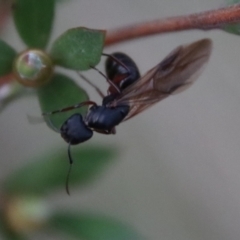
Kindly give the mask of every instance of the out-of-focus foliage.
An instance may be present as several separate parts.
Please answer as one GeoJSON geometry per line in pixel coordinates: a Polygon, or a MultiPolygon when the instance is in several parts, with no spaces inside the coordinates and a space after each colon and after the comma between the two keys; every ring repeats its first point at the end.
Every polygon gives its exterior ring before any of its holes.
{"type": "MultiPolygon", "coordinates": [[[[37,195],[47,193],[51,193],[57,189],[64,189],[66,177],[69,165],[67,154],[67,149],[58,150],[52,153],[45,154],[41,156],[36,160],[28,164],[24,167],[12,173],[4,182],[4,191],[9,194],[26,194],[37,195]]],[[[106,165],[114,156],[114,150],[108,147],[90,146],[87,148],[83,148],[77,149],[72,153],[74,161],[70,178],[70,186],[84,184],[91,179],[106,166],[106,165]]]]}
{"type": "Polygon", "coordinates": [[[58,38],[54,41],[51,51],[51,55],[53,59],[56,64],[70,69],[77,70],[87,70],[99,63],[101,56],[105,39],[105,31],[101,30],[97,30],[89,29],[82,27],[77,28],[69,29],[58,38]]]}
{"type": "MultiPolygon", "coordinates": [[[[84,89],[83,89],[78,85],[70,78],[64,75],[60,74],[55,74],[51,82],[45,86],[38,89],[38,97],[42,112],[49,112],[71,106],[84,101],[88,101],[88,96],[84,89]]],[[[75,113],[85,113],[88,107],[84,107],[70,111],[55,114],[51,115],[45,117],[46,122],[48,123],[49,127],[59,129],[65,121],[68,118],[75,113]]]]}
{"type": "Polygon", "coordinates": [[[15,57],[16,55],[16,53],[14,49],[2,40],[0,38],[0,76],[3,76],[7,74],[11,73],[12,69],[12,65],[15,57]]]}
{"type": "Polygon", "coordinates": [[[45,48],[48,42],[51,33],[53,20],[54,20],[54,16],[55,0],[43,0],[39,1],[33,0],[16,0],[13,6],[13,13],[15,25],[18,31],[18,32],[22,39],[28,47],[39,48],[45,48]]]}

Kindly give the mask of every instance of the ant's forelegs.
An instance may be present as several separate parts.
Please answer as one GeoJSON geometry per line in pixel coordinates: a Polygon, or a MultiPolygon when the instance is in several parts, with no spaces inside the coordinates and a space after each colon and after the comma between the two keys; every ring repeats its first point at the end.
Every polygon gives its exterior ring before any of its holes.
{"type": "Polygon", "coordinates": [[[102,130],[94,129],[94,131],[102,134],[108,135],[112,134],[116,134],[116,128],[114,127],[110,130],[102,130]]]}
{"type": "Polygon", "coordinates": [[[109,84],[110,85],[114,88],[115,88],[115,90],[119,93],[121,93],[121,91],[119,87],[111,80],[103,73],[95,67],[93,66],[90,67],[95,70],[105,78],[109,84]]]}
{"type": "Polygon", "coordinates": [[[50,115],[62,112],[64,112],[78,108],[88,105],[96,105],[94,106],[98,105],[94,102],[92,101],[86,101],[75,105],[64,108],[50,112],[46,112],[41,114],[44,116],[50,115]]]}
{"type": "Polygon", "coordinates": [[[116,134],[116,127],[115,127],[111,129],[111,133],[114,134],[116,134]]]}
{"type": "Polygon", "coordinates": [[[96,90],[96,91],[103,99],[105,97],[104,93],[94,84],[87,78],[79,72],[77,70],[77,74],[85,81],[96,90]]]}

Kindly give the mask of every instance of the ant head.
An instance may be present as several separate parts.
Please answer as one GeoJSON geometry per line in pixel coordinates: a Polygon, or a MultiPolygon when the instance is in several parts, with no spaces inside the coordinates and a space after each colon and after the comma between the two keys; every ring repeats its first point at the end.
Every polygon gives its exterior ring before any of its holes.
{"type": "Polygon", "coordinates": [[[70,146],[73,145],[81,143],[91,138],[93,134],[92,130],[86,126],[85,122],[84,122],[81,114],[74,114],[69,118],[65,121],[60,130],[61,135],[65,141],[69,143],[68,148],[68,155],[70,164],[66,180],[66,190],[68,194],[69,195],[70,195],[69,190],[69,180],[71,169],[71,168],[73,161],[71,155],[70,146]]]}
{"type": "Polygon", "coordinates": [[[83,142],[86,141],[92,137],[93,133],[93,131],[89,128],[88,128],[83,120],[82,115],[80,114],[75,114],[73,115],[65,121],[60,130],[61,135],[65,141],[72,145],[75,145],[83,142]]]}

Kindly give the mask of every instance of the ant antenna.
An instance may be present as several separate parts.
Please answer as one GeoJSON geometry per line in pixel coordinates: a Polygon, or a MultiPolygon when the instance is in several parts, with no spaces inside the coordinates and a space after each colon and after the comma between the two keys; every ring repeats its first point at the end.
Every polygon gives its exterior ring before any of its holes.
{"type": "Polygon", "coordinates": [[[68,151],[69,163],[70,163],[67,175],[66,180],[65,188],[68,195],[70,196],[69,185],[69,180],[72,166],[73,162],[73,158],[72,160],[70,149],[71,143],[70,141],[68,147],[68,151]]]}
{"type": "Polygon", "coordinates": [[[119,93],[121,93],[121,91],[119,87],[112,81],[104,74],[99,70],[95,67],[94,66],[90,66],[91,68],[95,70],[106,79],[109,84],[110,85],[115,88],[115,90],[119,93]]]}
{"type": "Polygon", "coordinates": [[[101,90],[87,78],[79,72],[77,71],[75,72],[85,81],[92,87],[93,87],[100,96],[100,97],[104,98],[105,96],[101,90]]]}

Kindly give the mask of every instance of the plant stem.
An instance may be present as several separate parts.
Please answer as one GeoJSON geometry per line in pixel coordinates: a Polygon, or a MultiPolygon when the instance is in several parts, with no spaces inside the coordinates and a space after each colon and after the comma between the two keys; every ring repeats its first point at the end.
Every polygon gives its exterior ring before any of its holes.
{"type": "Polygon", "coordinates": [[[12,73],[9,74],[1,77],[0,78],[0,88],[4,85],[14,80],[15,79],[12,73]]]}
{"type": "Polygon", "coordinates": [[[6,22],[10,14],[11,6],[11,2],[7,0],[0,0],[0,30],[1,32],[2,28],[4,28],[6,22]]]}
{"type": "Polygon", "coordinates": [[[152,20],[153,21],[139,23],[116,29],[108,31],[107,36],[105,43],[105,46],[107,46],[132,39],[137,38],[144,37],[155,34],[160,34],[169,32],[173,32],[185,30],[191,30],[195,29],[204,30],[216,29],[222,27],[227,24],[240,22],[240,4],[235,4],[224,8],[197,13],[183,16],[180,16],[162,19],[152,20]]]}
{"type": "MultiPolygon", "coordinates": [[[[131,39],[149,36],[155,34],[160,34],[169,32],[173,32],[185,30],[194,30],[192,29],[207,30],[221,28],[227,24],[236,23],[240,22],[240,4],[235,4],[224,8],[197,13],[188,15],[155,20],[147,22],[140,23],[129,25],[128,26],[108,31],[105,43],[105,46],[107,46],[125,41],[127,41],[131,39]]],[[[0,77],[0,87],[8,81],[12,81],[14,79],[10,76],[0,77]]]]}

